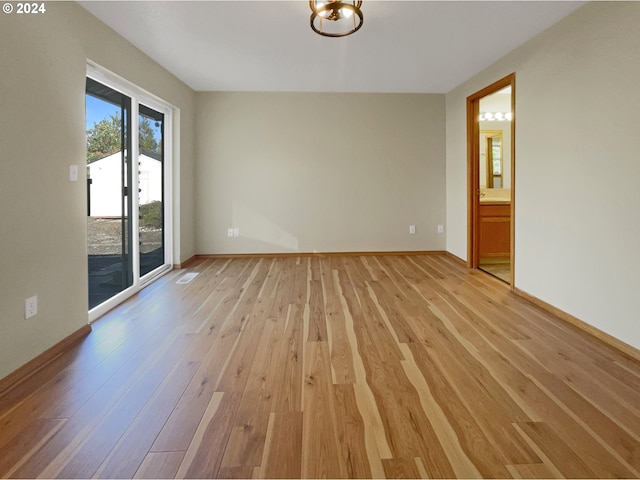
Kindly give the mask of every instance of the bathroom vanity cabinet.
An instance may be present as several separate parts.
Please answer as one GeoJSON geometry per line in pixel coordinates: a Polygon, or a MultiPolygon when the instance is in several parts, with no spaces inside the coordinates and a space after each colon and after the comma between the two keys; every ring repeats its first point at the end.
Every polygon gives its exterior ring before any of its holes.
{"type": "Polygon", "coordinates": [[[480,258],[493,257],[510,257],[510,227],[511,207],[510,202],[481,202],[479,209],[479,230],[480,234],[479,239],[479,254],[480,258]]]}

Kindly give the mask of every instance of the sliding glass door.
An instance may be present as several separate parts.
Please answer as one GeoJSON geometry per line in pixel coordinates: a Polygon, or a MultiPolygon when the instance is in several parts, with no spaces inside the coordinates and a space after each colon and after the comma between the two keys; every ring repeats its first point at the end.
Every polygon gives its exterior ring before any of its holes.
{"type": "Polygon", "coordinates": [[[131,198],[128,193],[132,175],[130,158],[131,146],[130,126],[131,122],[131,98],[88,78],[86,89],[86,105],[87,123],[93,126],[87,128],[87,192],[89,309],[93,308],[133,285],[133,274],[131,250],[131,239],[132,235],[130,217],[132,209],[131,198]]]}
{"type": "Polygon", "coordinates": [[[88,75],[86,83],[87,164],[88,272],[90,321],[140,288],[146,283],[172,267],[168,245],[170,217],[170,209],[166,197],[169,176],[166,130],[170,109],[146,97],[131,87],[131,91],[106,84],[98,72],[95,79],[88,75]]]}

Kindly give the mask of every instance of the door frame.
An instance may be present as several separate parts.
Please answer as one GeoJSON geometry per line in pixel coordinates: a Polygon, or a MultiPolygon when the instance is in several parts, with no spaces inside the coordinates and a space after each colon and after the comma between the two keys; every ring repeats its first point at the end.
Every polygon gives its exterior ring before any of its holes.
{"type": "Polygon", "coordinates": [[[515,109],[516,78],[515,73],[511,73],[473,94],[467,97],[467,171],[468,175],[467,210],[468,214],[467,225],[468,238],[467,247],[467,267],[477,269],[479,265],[479,217],[480,195],[479,181],[480,175],[479,155],[480,149],[479,141],[480,133],[479,119],[480,109],[480,100],[485,97],[505,88],[511,85],[511,106],[512,116],[510,132],[511,137],[510,158],[511,201],[510,224],[510,289],[515,290],[515,161],[515,124],[516,120],[515,109]]]}
{"type": "MultiPolygon", "coordinates": [[[[131,250],[133,274],[133,285],[88,311],[89,322],[92,322],[161,276],[172,270],[173,266],[173,241],[174,233],[173,210],[173,144],[174,132],[173,115],[178,110],[174,106],[92,61],[87,59],[86,70],[86,76],[126,95],[131,99],[132,132],[131,137],[131,148],[133,152],[138,152],[138,134],[137,125],[139,114],[138,104],[140,103],[164,115],[164,174],[163,179],[164,201],[164,238],[165,248],[163,265],[141,277],[139,269],[139,252],[137,246],[131,250]]],[[[139,232],[139,207],[137,201],[132,201],[130,217],[130,227],[135,234],[136,244],[139,232]]],[[[131,185],[138,185],[138,169],[133,167],[132,172],[131,185]]],[[[137,156],[131,155],[132,162],[137,162],[137,156]]],[[[134,240],[132,236],[130,243],[134,240]]]]}

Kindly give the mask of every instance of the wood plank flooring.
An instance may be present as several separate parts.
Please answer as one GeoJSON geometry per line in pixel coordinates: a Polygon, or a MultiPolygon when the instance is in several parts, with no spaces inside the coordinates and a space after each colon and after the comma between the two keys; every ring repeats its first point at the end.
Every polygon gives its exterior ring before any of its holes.
{"type": "Polygon", "coordinates": [[[446,256],[409,256],[343,256],[198,260],[186,269],[172,272],[96,322],[87,338],[0,399],[0,476],[16,478],[427,478],[640,478],[640,364],[564,323],[511,293],[503,283],[479,271],[471,271],[446,256]],[[190,284],[175,283],[186,272],[200,272],[190,284]]]}

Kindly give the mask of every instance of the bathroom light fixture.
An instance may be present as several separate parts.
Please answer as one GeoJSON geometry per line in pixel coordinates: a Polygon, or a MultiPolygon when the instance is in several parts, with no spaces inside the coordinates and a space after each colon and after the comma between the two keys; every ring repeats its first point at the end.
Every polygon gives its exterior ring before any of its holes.
{"type": "Polygon", "coordinates": [[[363,23],[363,15],[360,9],[362,2],[361,0],[348,1],[334,0],[310,0],[309,3],[312,13],[310,19],[310,23],[312,30],[320,35],[330,37],[341,37],[349,35],[355,32],[361,28],[363,23]]]}
{"type": "Polygon", "coordinates": [[[511,121],[513,117],[512,112],[496,112],[494,113],[490,112],[486,112],[479,115],[479,121],[511,121]]]}

